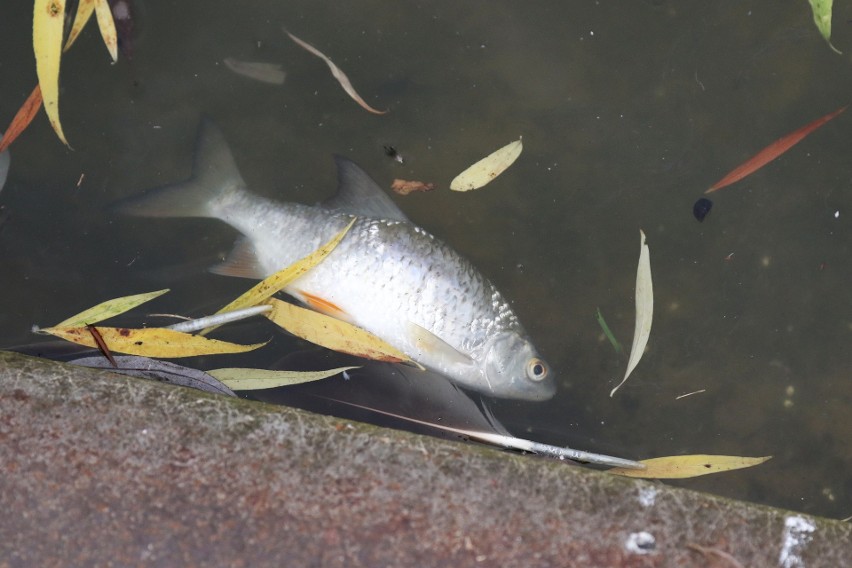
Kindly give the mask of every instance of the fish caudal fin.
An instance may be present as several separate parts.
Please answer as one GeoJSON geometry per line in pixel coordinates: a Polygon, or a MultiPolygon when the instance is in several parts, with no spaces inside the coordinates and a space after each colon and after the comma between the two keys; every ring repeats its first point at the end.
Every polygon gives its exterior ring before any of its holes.
{"type": "Polygon", "coordinates": [[[184,182],[151,189],[139,195],[120,201],[113,205],[113,210],[127,215],[157,217],[220,217],[219,213],[222,202],[232,193],[242,191],[245,185],[222,133],[212,120],[204,117],[199,127],[194,159],[192,177],[184,182]]]}

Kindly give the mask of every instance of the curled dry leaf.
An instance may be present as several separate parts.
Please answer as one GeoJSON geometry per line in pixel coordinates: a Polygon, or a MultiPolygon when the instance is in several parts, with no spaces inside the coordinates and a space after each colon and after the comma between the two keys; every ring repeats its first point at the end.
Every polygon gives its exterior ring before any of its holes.
{"type": "Polygon", "coordinates": [[[229,57],[223,60],[226,67],[233,72],[246,77],[262,82],[279,85],[283,84],[287,75],[283,70],[281,65],[272,63],[242,61],[229,57]]]}
{"type": "Polygon", "coordinates": [[[265,315],[272,321],[292,334],[305,340],[328,349],[369,359],[390,362],[412,362],[405,354],[374,335],[353,325],[331,317],[272,298],[268,302],[274,309],[265,315]]]}
{"type": "Polygon", "coordinates": [[[718,455],[683,455],[654,458],[639,461],[646,466],[643,470],[620,468],[608,469],[609,473],[630,477],[661,479],[669,479],[690,478],[755,466],[764,463],[773,456],[757,457],[749,457],[718,455]]]}
{"type": "Polygon", "coordinates": [[[333,76],[339,83],[346,93],[357,103],[363,108],[369,112],[380,115],[388,113],[387,109],[383,112],[372,107],[364,101],[362,97],[356,92],[346,74],[324,54],[308,43],[302,40],[285,29],[283,31],[297,44],[309,52],[323,60],[328,66],[333,76]]]}
{"type": "MultiPolygon", "coordinates": [[[[96,327],[101,339],[111,352],[116,352],[147,357],[172,358],[219,354],[242,353],[262,347],[265,343],[245,345],[210,339],[201,336],[188,334],[164,328],[150,328],[138,329],[103,327],[96,327]]],[[[87,326],[77,327],[61,327],[43,328],[41,331],[84,346],[97,348],[98,344],[87,326]]]]}
{"type": "Polygon", "coordinates": [[[523,148],[522,140],[520,139],[497,150],[469,167],[453,179],[450,185],[450,189],[456,191],[467,191],[480,188],[488,184],[512,165],[522,152],[523,148]]]}
{"type": "Polygon", "coordinates": [[[426,182],[405,180],[401,179],[394,179],[391,188],[395,193],[402,195],[407,195],[414,192],[423,192],[435,190],[435,184],[426,182]]]}
{"type": "Polygon", "coordinates": [[[320,371],[295,371],[242,368],[225,368],[210,370],[208,373],[232,389],[237,390],[259,390],[299,384],[325,379],[352,369],[360,368],[357,366],[348,366],[320,371]]]}

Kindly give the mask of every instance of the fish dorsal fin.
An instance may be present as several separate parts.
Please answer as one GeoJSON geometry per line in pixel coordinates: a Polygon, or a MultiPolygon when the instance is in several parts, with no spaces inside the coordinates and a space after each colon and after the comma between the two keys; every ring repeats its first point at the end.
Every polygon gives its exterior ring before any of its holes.
{"type": "Polygon", "coordinates": [[[250,240],[245,237],[241,237],[236,243],[224,262],[209,268],[210,272],[221,275],[257,279],[261,279],[267,276],[260,263],[255,249],[250,240]]]}
{"type": "Polygon", "coordinates": [[[340,155],[334,155],[338,176],[338,186],[336,195],[321,204],[324,208],[349,214],[374,218],[406,222],[410,222],[405,215],[382,189],[365,171],[352,161],[340,155]]]}
{"type": "Polygon", "coordinates": [[[407,325],[407,330],[418,351],[434,354],[439,354],[445,359],[454,363],[466,365],[472,364],[472,359],[466,354],[461,352],[451,345],[439,337],[423,327],[415,323],[409,321],[407,325]]]}

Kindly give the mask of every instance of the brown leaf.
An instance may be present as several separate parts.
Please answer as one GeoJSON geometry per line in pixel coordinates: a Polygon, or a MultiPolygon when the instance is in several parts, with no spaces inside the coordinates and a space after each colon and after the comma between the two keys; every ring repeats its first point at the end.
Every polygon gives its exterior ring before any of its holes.
{"type": "Polygon", "coordinates": [[[0,152],[4,151],[29,125],[42,106],[42,98],[40,86],[38,84],[28,98],[19,109],[5,133],[0,144],[0,152]]]}
{"type": "Polygon", "coordinates": [[[436,186],[432,183],[417,181],[398,179],[394,179],[391,188],[395,193],[402,195],[407,195],[414,192],[424,192],[434,190],[436,186]]]}

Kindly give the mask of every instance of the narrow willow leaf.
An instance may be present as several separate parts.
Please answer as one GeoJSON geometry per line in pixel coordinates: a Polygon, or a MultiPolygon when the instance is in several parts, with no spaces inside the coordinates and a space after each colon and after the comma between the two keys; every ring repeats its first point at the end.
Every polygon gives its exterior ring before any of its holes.
{"type": "Polygon", "coordinates": [[[648,341],[651,329],[653,312],[653,291],[651,273],[649,249],[644,232],[640,230],[640,255],[637,273],[635,289],[636,316],[633,341],[625,375],[623,379],[610,393],[610,398],[623,385],[642,357],[648,341]]]}
{"type": "Polygon", "coordinates": [[[708,189],[705,194],[710,193],[734,183],[755,172],[786,152],[791,148],[813,132],[846,110],[847,106],[844,106],[811,122],[795,131],[784,136],[763,149],[745,162],[730,172],[708,189]]]}
{"type": "MultiPolygon", "coordinates": [[[[196,335],[192,335],[163,328],[148,328],[140,329],[97,327],[97,330],[110,351],[147,357],[166,358],[176,358],[203,355],[242,353],[261,347],[267,343],[244,345],[210,339],[196,335]]],[[[88,327],[57,327],[40,329],[41,331],[87,347],[98,347],[96,342],[88,327]]]]}
{"type": "Polygon", "coordinates": [[[294,335],[313,343],[332,350],[374,360],[393,362],[413,362],[403,353],[367,331],[340,320],[272,298],[268,302],[274,309],[265,315],[272,321],[294,335]]]}
{"type": "Polygon", "coordinates": [[[67,40],[63,51],[68,51],[74,43],[82,30],[88,22],[94,11],[96,0],[79,0],[77,11],[67,40]]]}
{"type": "Polygon", "coordinates": [[[832,20],[832,10],[833,0],[808,0],[812,8],[814,22],[823,37],[828,43],[831,49],[840,55],[842,53],[830,43],[832,20]]]}
{"type": "Polygon", "coordinates": [[[283,31],[297,44],[307,51],[323,60],[329,68],[333,76],[339,83],[346,93],[359,105],[370,113],[381,115],[385,114],[389,111],[381,111],[374,108],[367,104],[364,100],[355,90],[346,74],[324,54],[310,44],[302,40],[285,29],[283,31]]]}
{"type": "Polygon", "coordinates": [[[103,41],[109,52],[113,62],[117,62],[118,52],[117,35],[112,12],[107,0],[95,0],[95,11],[98,25],[103,41]]]}
{"type": "Polygon", "coordinates": [[[63,132],[59,117],[59,75],[64,25],[65,5],[65,0],[35,0],[34,5],[33,30],[33,47],[36,60],[36,69],[45,109],[51,125],[59,138],[65,145],[70,147],[63,132]]]}
{"type": "Polygon", "coordinates": [[[122,297],[106,301],[73,316],[56,325],[57,328],[73,328],[97,323],[128,311],[140,305],[156,298],[169,291],[168,289],[163,289],[158,291],[122,297]]]}
{"type": "Polygon", "coordinates": [[[609,327],[606,322],[599,308],[597,308],[596,318],[602,330],[609,341],[613,347],[617,354],[622,354],[623,348],[619,341],[618,341],[609,327]]]}
{"type": "Polygon", "coordinates": [[[523,149],[522,139],[520,139],[501,148],[470,166],[455,178],[450,185],[450,190],[461,191],[467,191],[483,187],[511,166],[520,155],[523,149]]]}
{"type": "Polygon", "coordinates": [[[230,70],[235,73],[261,82],[278,85],[282,85],[285,81],[286,75],[280,64],[261,62],[242,61],[227,56],[223,61],[226,67],[230,70]]]}
{"type": "MultiPolygon", "coordinates": [[[[217,312],[219,314],[257,305],[263,302],[317,265],[337,246],[358,218],[353,218],[349,224],[329,241],[318,249],[287,267],[266,278],[217,312]]],[[[207,328],[204,333],[209,333],[215,327],[207,328]]]]}
{"type": "Polygon", "coordinates": [[[0,144],[0,152],[5,151],[8,147],[30,124],[42,105],[42,98],[40,86],[36,86],[22,106],[20,107],[6,131],[0,144]]]}
{"type": "Polygon", "coordinates": [[[321,371],[295,371],[242,368],[223,368],[211,370],[206,372],[230,388],[236,390],[259,390],[300,384],[324,379],[352,369],[360,368],[357,366],[347,366],[321,371]]]}
{"type": "Polygon", "coordinates": [[[609,473],[630,477],[661,479],[672,479],[689,478],[739,469],[755,466],[768,461],[773,456],[757,457],[747,457],[720,455],[685,455],[656,458],[639,461],[647,467],[643,470],[619,468],[608,470],[609,473]]]}

